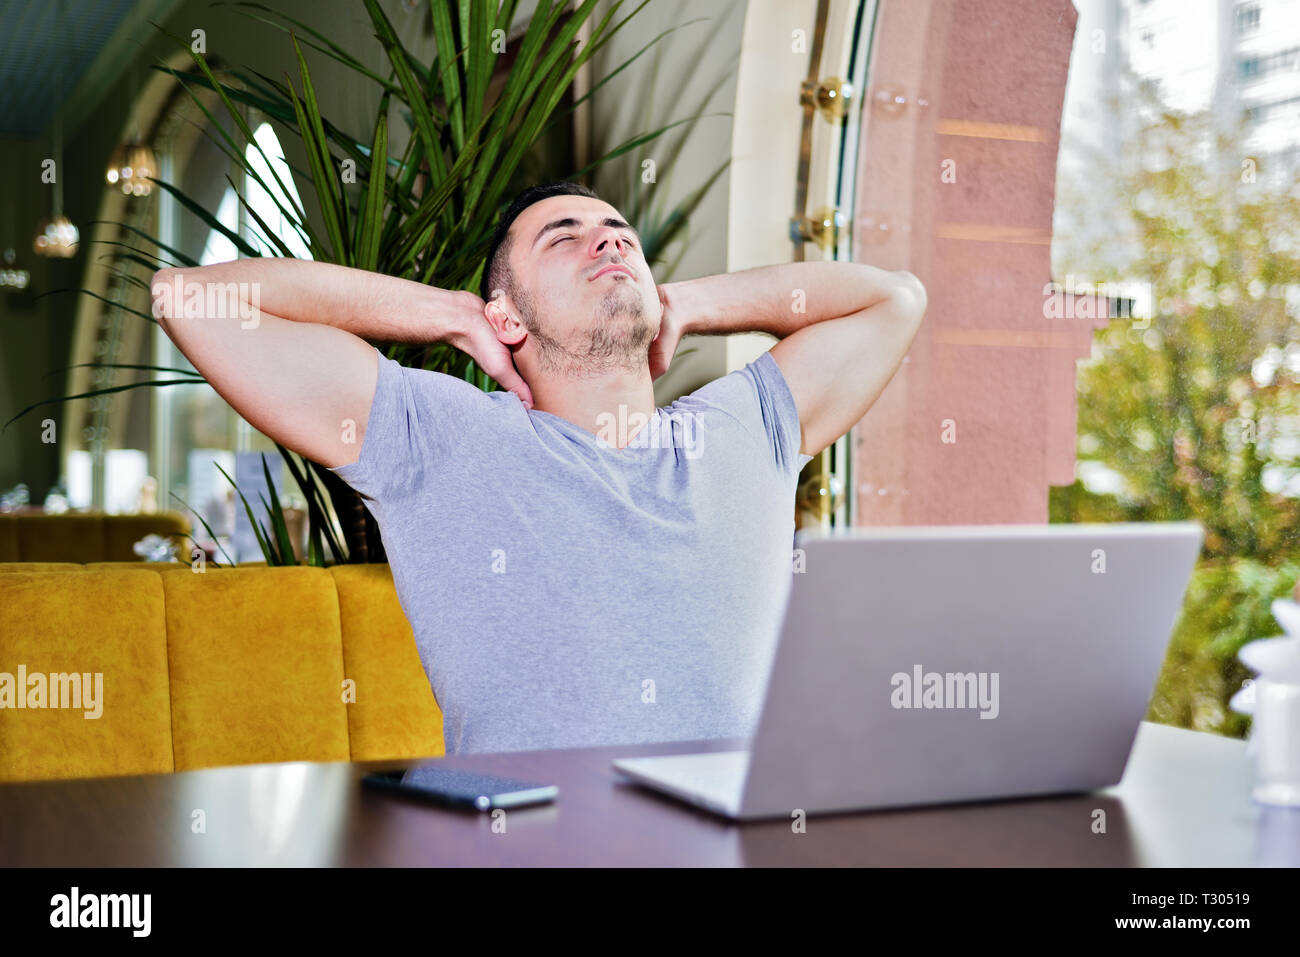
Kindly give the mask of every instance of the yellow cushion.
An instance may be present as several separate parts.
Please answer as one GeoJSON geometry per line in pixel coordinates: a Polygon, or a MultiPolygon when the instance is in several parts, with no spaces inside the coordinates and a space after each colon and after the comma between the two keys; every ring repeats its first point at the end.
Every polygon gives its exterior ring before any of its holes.
{"type": "Polygon", "coordinates": [[[0,671],[17,677],[20,664],[32,673],[102,673],[101,716],[87,719],[85,706],[57,709],[47,687],[45,708],[0,708],[0,780],[52,779],[168,772],[173,769],[165,623],[162,582],[158,577],[105,570],[92,575],[57,570],[0,574],[0,671]]]}
{"type": "Polygon", "coordinates": [[[157,772],[263,761],[316,760],[374,760],[444,755],[442,715],[426,678],[387,565],[342,565],[329,568],[211,568],[199,575],[184,563],[8,563],[0,565],[0,673],[70,671],[103,673],[104,715],[96,720],[49,709],[0,709],[0,780],[71,778],[157,772]]]}
{"type": "Polygon", "coordinates": [[[289,761],[332,761],[349,759],[348,717],[343,700],[343,658],[337,595],[329,571],[311,566],[253,569],[211,569],[200,574],[188,569],[162,572],[170,670],[171,710],[176,770],[235,764],[289,761]]]}
{"type": "Polygon", "coordinates": [[[390,567],[386,564],[348,564],[329,568],[337,590],[342,633],[345,676],[353,682],[354,702],[348,705],[352,760],[372,760],[419,756],[435,757],[445,755],[442,715],[420,661],[411,627],[403,612],[394,588],[390,567]]]}

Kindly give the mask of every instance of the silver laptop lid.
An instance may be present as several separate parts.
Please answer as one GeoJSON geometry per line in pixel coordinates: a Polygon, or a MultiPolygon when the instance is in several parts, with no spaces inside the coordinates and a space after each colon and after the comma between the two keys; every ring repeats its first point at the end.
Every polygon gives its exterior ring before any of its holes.
{"type": "Polygon", "coordinates": [[[1163,523],[914,527],[855,529],[796,537],[796,572],[756,734],[740,809],[745,817],[815,809],[883,807],[1086,790],[1118,782],[1155,683],[1204,534],[1196,522],[1163,523]]]}

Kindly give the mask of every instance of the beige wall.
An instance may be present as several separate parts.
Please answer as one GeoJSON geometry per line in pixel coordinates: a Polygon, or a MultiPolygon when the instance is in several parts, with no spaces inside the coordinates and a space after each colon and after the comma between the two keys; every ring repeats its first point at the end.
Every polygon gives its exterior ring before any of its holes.
{"type": "MultiPolygon", "coordinates": [[[[746,18],[735,107],[736,119],[732,140],[733,170],[730,186],[730,225],[727,254],[728,270],[733,271],[792,261],[795,249],[789,238],[789,220],[795,213],[797,180],[804,111],[799,99],[800,84],[808,75],[812,35],[815,28],[817,0],[750,0],[746,18]],[[804,42],[796,43],[796,32],[804,42]]],[[[774,339],[759,333],[728,337],[723,372],[735,370],[769,349],[774,339]]],[[[825,150],[820,148],[812,153],[819,166],[825,165],[825,150]]],[[[842,0],[833,4],[837,9],[851,5],[842,0]]]]}

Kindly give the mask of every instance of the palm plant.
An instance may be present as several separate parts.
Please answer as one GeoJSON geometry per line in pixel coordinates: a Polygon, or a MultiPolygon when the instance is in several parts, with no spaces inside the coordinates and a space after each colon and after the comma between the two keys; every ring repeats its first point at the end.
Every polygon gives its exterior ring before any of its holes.
{"type": "MultiPolygon", "coordinates": [[[[362,0],[389,67],[381,74],[308,25],[255,2],[237,4],[248,17],[289,34],[298,74],[277,79],[255,72],[216,68],[186,41],[169,34],[195,61],[192,71],[155,66],[175,77],[208,121],[205,132],[274,204],[317,260],[380,272],[453,290],[476,290],[494,223],[530,149],[567,114],[673,30],[666,30],[568,104],[563,103],[578,70],[650,1],[644,0],[625,18],[612,22],[625,0],[616,0],[580,47],[575,38],[593,16],[598,0],[540,0],[499,94],[489,97],[490,82],[519,0],[430,0],[436,53],[431,63],[423,63],[404,47],[377,0],[362,0]],[[303,46],[333,59],[379,89],[375,121],[367,142],[343,130],[321,113],[303,46]],[[255,139],[244,113],[253,108],[301,137],[309,169],[299,173],[310,183],[320,214],[310,218],[255,139]],[[411,134],[400,157],[390,156],[389,115],[396,107],[411,134]],[[345,162],[356,170],[351,188],[342,173],[345,162]],[[262,164],[249,160],[245,143],[261,154],[262,164]],[[226,114],[234,128],[228,131],[213,112],[226,114]]],[[[337,562],[386,561],[376,524],[358,495],[329,469],[277,446],[308,505],[309,563],[324,564],[326,544],[337,562]]],[[[293,257],[289,247],[256,211],[243,190],[234,188],[252,226],[254,240],[225,224],[172,183],[154,181],[209,228],[225,236],[243,256],[293,257]]],[[[470,357],[447,343],[425,345],[385,344],[388,357],[403,364],[459,377],[488,392],[497,386],[470,357]]],[[[195,259],[130,225],[151,249],[123,243],[119,259],[152,270],[158,265],[197,267],[195,259]]],[[[269,564],[297,564],[278,503],[264,502],[272,530],[260,529],[245,498],[244,503],[269,564]]],[[[644,231],[648,259],[675,238],[702,192],[698,191],[684,206],[644,231]]],[[[156,366],[112,366],[186,375],[100,389],[48,401],[68,401],[138,387],[205,381],[193,373],[156,366]]],[[[698,120],[698,114],[637,135],[615,146],[571,179],[656,138],[670,128],[698,120]]],[[[135,275],[123,279],[147,292],[147,285],[135,275]]],[[[126,310],[154,322],[143,310],[126,310]]]]}

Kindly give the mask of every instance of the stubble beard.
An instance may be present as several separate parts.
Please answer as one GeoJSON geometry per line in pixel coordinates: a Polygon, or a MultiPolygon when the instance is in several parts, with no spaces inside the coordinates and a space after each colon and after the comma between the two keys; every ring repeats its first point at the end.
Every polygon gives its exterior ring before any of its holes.
{"type": "Polygon", "coordinates": [[[656,332],[647,319],[642,300],[635,290],[625,291],[626,283],[615,283],[602,298],[596,308],[592,326],[573,344],[566,344],[546,333],[527,292],[521,290],[515,299],[525,325],[538,348],[538,361],[542,373],[572,378],[587,377],[617,371],[634,372],[648,367],[648,351],[656,332]]]}

